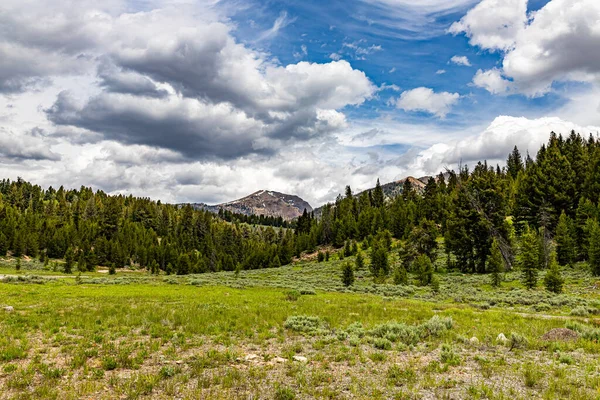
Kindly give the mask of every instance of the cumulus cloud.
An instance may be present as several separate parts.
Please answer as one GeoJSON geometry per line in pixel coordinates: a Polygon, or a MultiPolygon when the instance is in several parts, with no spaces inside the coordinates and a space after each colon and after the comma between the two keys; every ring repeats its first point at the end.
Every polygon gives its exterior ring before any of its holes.
{"type": "Polygon", "coordinates": [[[507,156],[516,144],[524,156],[527,151],[534,157],[541,145],[547,142],[551,132],[567,136],[573,130],[587,137],[590,133],[597,135],[600,131],[600,127],[594,126],[583,126],[555,117],[548,117],[536,119],[529,119],[522,117],[499,116],[484,130],[479,134],[446,144],[438,143],[422,151],[407,168],[418,173],[429,174],[437,173],[446,167],[455,168],[459,163],[472,165],[479,161],[487,160],[492,163],[504,163],[507,156]]]}
{"type": "Polygon", "coordinates": [[[470,43],[483,49],[503,52],[502,69],[479,72],[476,79],[482,87],[489,88],[493,94],[507,81],[511,81],[514,92],[534,97],[543,95],[550,91],[554,82],[569,81],[596,83],[600,80],[600,56],[597,50],[600,46],[600,2],[593,0],[551,0],[539,10],[527,16],[527,0],[484,0],[467,13],[460,21],[453,24],[448,32],[455,34],[464,33],[470,38],[470,43]]]}
{"type": "Polygon", "coordinates": [[[505,94],[509,91],[511,86],[511,82],[502,77],[502,73],[499,69],[495,68],[490,70],[484,71],[479,69],[473,79],[473,84],[478,87],[486,89],[489,92],[493,94],[505,94]]]}
{"type": "Polygon", "coordinates": [[[459,21],[452,24],[448,31],[455,35],[463,33],[470,38],[470,44],[485,49],[492,50],[508,50],[513,46],[517,36],[525,26],[527,19],[526,15],[527,7],[527,0],[483,0],[472,9],[459,21]]]}
{"type": "Polygon", "coordinates": [[[62,156],[50,150],[44,140],[36,135],[34,131],[24,135],[18,135],[13,132],[6,129],[0,126],[0,158],[12,160],[31,160],[38,161],[42,160],[59,161],[62,156]]]}
{"type": "Polygon", "coordinates": [[[457,65],[466,66],[471,66],[471,64],[467,56],[458,56],[456,55],[451,58],[450,62],[457,65]]]}
{"type": "Polygon", "coordinates": [[[460,98],[459,93],[453,93],[445,92],[435,93],[432,89],[424,87],[420,87],[402,93],[399,99],[396,100],[396,105],[397,107],[406,111],[421,111],[436,115],[441,118],[444,118],[450,111],[453,105],[457,103],[460,98]]]}

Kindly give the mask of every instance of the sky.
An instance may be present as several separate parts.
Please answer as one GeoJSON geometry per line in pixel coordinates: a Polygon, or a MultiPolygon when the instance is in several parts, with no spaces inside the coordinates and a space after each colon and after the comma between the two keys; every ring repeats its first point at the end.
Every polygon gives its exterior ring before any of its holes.
{"type": "Polygon", "coordinates": [[[409,176],[421,177],[481,160],[502,164],[514,146],[533,155],[552,131],[568,135],[572,129],[586,136],[600,133],[600,3],[596,0],[353,0],[278,0],[1,0],[0,5],[0,178],[22,178],[45,187],[92,187],[113,194],[131,194],[174,203],[190,202],[221,203],[264,189],[297,194],[315,206],[331,201],[349,185],[356,191],[409,176]]]}

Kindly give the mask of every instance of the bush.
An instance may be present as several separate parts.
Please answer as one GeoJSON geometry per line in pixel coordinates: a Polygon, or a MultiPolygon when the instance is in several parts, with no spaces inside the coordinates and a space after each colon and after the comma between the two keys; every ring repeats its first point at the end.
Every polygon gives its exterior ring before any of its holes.
{"type": "Polygon", "coordinates": [[[317,261],[320,263],[324,261],[325,259],[325,254],[323,252],[319,251],[317,255],[317,261]]]}
{"type": "Polygon", "coordinates": [[[391,350],[392,348],[392,342],[389,340],[385,338],[376,338],[373,342],[373,346],[378,349],[383,350],[391,350]]]}
{"type": "Polygon", "coordinates": [[[512,332],[509,338],[508,343],[510,350],[517,348],[524,348],[527,344],[527,340],[523,336],[518,334],[514,332],[512,332]]]}
{"type": "Polygon", "coordinates": [[[573,309],[572,308],[570,315],[577,316],[588,316],[589,314],[589,312],[587,308],[583,306],[579,306],[573,309]]]}
{"type": "Polygon", "coordinates": [[[451,346],[447,344],[443,344],[441,348],[440,359],[440,361],[444,364],[450,365],[451,366],[455,366],[459,365],[461,361],[459,356],[454,352],[451,346]]]}
{"type": "Polygon", "coordinates": [[[314,333],[322,329],[323,325],[322,321],[318,317],[314,316],[307,316],[302,315],[298,316],[292,316],[288,317],[284,324],[284,328],[298,332],[307,333],[314,333]]]}

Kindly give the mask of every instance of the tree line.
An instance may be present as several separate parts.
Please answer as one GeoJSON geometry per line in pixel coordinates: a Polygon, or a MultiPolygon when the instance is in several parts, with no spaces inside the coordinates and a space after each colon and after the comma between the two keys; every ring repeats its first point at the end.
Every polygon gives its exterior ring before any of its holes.
{"type": "Polygon", "coordinates": [[[572,131],[568,137],[551,133],[548,143],[541,146],[534,160],[528,153],[524,157],[517,147],[509,154],[505,167],[488,165],[485,161],[477,163],[472,169],[465,165],[430,178],[422,191],[418,191],[406,180],[401,195],[391,199],[385,198],[379,181],[374,189],[354,196],[350,187],[331,204],[326,205],[318,219],[306,213],[298,220],[296,228],[297,240],[301,249],[312,250],[327,243],[340,248],[348,242],[365,242],[371,249],[371,262],[380,265],[375,272],[386,276],[392,272],[402,280],[403,272],[390,271],[382,255],[387,247],[379,242],[390,236],[400,240],[401,267],[409,271],[430,270],[428,263],[422,256],[434,262],[438,257],[438,237],[443,237],[447,269],[459,270],[465,273],[492,273],[498,278],[501,271],[520,266],[528,277],[523,279],[531,286],[537,281],[537,271],[544,269],[553,270],[555,265],[572,266],[581,261],[588,262],[594,275],[600,275],[600,234],[598,201],[600,197],[600,142],[591,136],[587,139],[572,131]]]}

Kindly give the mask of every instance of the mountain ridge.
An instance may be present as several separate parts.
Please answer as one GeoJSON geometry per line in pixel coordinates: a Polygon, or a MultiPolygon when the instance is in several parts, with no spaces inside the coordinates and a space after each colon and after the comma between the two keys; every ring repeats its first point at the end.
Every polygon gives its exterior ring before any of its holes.
{"type": "Polygon", "coordinates": [[[217,213],[221,210],[225,210],[235,213],[247,215],[259,215],[271,217],[281,217],[288,221],[301,216],[305,208],[309,212],[313,211],[312,206],[307,202],[298,196],[264,189],[254,192],[247,196],[231,201],[214,205],[210,205],[203,203],[192,203],[193,207],[217,213]]]}

